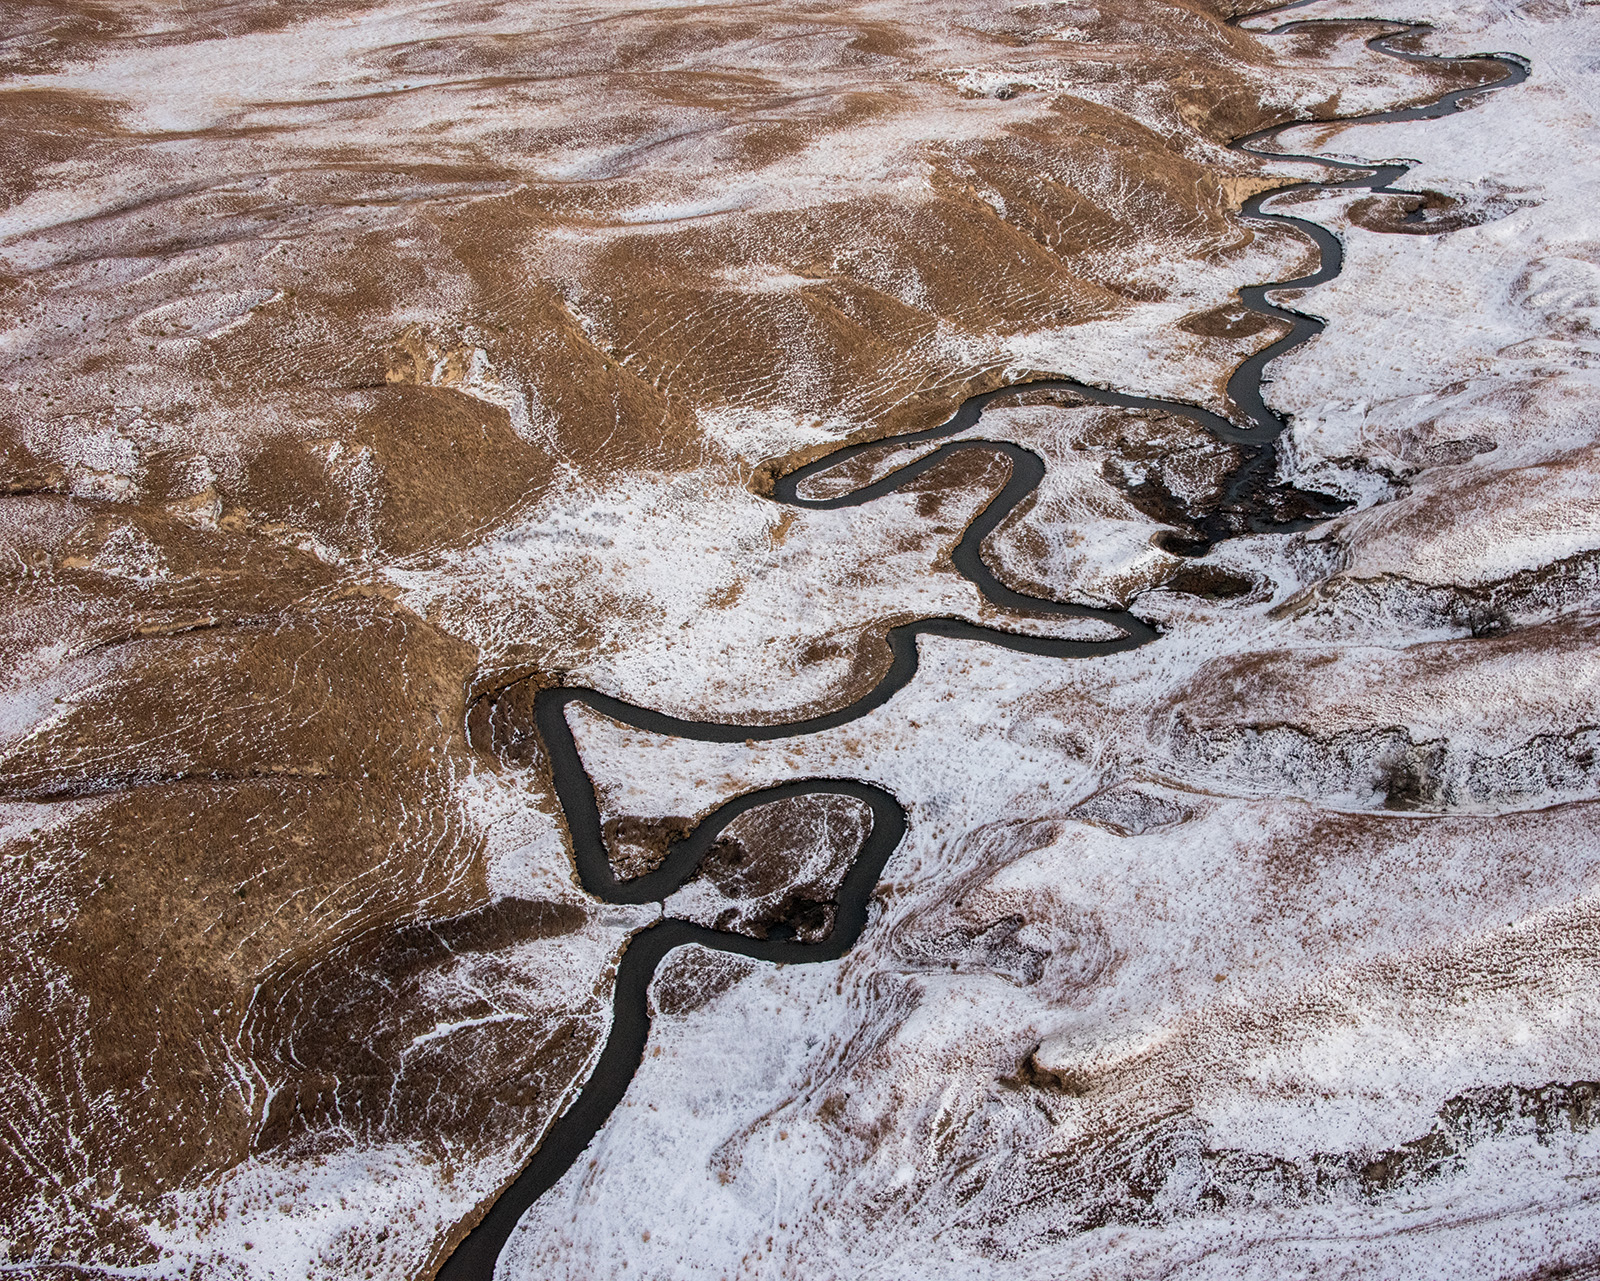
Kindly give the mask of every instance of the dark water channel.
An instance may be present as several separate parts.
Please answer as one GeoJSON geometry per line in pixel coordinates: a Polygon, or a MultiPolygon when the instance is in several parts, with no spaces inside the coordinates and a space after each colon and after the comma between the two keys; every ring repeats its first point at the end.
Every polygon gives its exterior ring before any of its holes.
{"type": "MultiPolygon", "coordinates": [[[[523,1213],[575,1163],[624,1095],[645,1049],[650,1023],[647,992],[657,966],[670,950],[689,943],[758,960],[796,964],[837,960],[851,948],[867,923],[869,900],[883,868],[906,831],[905,811],[889,791],[859,780],[810,778],[743,794],[711,813],[648,874],[621,881],[614,874],[593,789],[566,719],[566,706],[576,702],[641,731],[706,742],[768,741],[816,733],[854,721],[889,700],[917,672],[919,635],[975,640],[1030,654],[1082,659],[1136,648],[1156,638],[1155,628],[1127,611],[1105,610],[1022,594],[1002,584],[981,557],[982,542],[1041,484],[1046,464],[1037,454],[1013,442],[966,438],[943,444],[868,485],[828,498],[801,498],[800,484],[869,450],[932,443],[976,427],[988,405],[1021,392],[1059,392],[1107,406],[1160,411],[1189,419],[1242,452],[1218,512],[1197,521],[1205,540],[1183,550],[1198,554],[1224,538],[1250,532],[1292,532],[1344,506],[1324,495],[1295,494],[1298,515],[1284,516],[1283,487],[1275,482],[1277,440],[1288,424],[1265,404],[1262,389],[1267,364],[1322,332],[1324,321],[1269,301],[1272,291],[1309,288],[1337,277],[1344,257],[1336,234],[1304,219],[1264,209],[1278,196],[1357,189],[1391,193],[1410,167],[1400,163],[1369,164],[1275,151],[1271,145],[1283,131],[1302,125],[1333,121],[1290,120],[1234,140],[1232,148],[1255,156],[1308,162],[1347,176],[1288,184],[1249,198],[1241,210],[1244,218],[1293,227],[1315,243],[1320,255],[1317,270],[1290,280],[1245,286],[1238,293],[1245,308],[1288,325],[1289,333],[1240,363],[1226,387],[1243,420],[1235,422],[1195,405],[1117,392],[1068,379],[1038,379],[971,396],[946,422],[927,429],[843,446],[780,477],[772,488],[772,501],[799,508],[826,509],[863,505],[902,487],[958,451],[979,450],[1008,459],[1010,479],[968,527],[953,555],[955,565],[994,605],[1028,615],[1095,619],[1113,625],[1123,634],[1100,642],[1022,635],[945,616],[920,620],[887,631],[893,662],[878,684],[851,704],[824,715],[772,726],[677,719],[580,686],[543,689],[535,698],[534,719],[552,771],[582,885],[595,898],[614,904],[660,903],[688,881],[727,825],[749,810],[780,800],[823,793],[852,797],[871,809],[871,829],[836,894],[833,930],[821,941],[803,942],[781,925],[761,939],[666,917],[633,935],[618,965],[611,1031],[598,1063],[575,1102],[555,1121],[527,1166],[439,1270],[442,1281],[489,1281],[502,1248],[523,1213]]],[[[1387,29],[1365,43],[1379,53],[1412,62],[1492,64],[1501,74],[1490,83],[1450,92],[1423,106],[1334,119],[1340,123],[1430,120],[1467,107],[1486,91],[1516,85],[1528,77],[1528,64],[1513,55],[1484,54],[1448,59],[1395,48],[1394,43],[1432,31],[1427,24],[1381,23],[1387,29]]],[[[1277,34],[1360,19],[1292,22],[1258,34],[1277,34]]],[[[1232,19],[1232,23],[1297,7],[1307,0],[1232,19]]]]}

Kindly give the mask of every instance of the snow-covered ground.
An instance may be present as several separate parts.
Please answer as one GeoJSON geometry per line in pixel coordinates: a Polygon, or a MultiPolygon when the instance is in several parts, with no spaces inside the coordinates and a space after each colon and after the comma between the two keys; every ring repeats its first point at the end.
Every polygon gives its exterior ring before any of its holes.
{"type": "MultiPolygon", "coordinates": [[[[1516,608],[1533,624],[1483,636],[1424,588],[1492,588],[1598,550],[1594,312],[1600,289],[1593,11],[1565,6],[1400,5],[1383,12],[1437,23],[1430,51],[1513,51],[1532,60],[1530,82],[1445,121],[1300,131],[1284,143],[1350,157],[1417,159],[1405,186],[1470,200],[1514,196],[1483,223],[1436,235],[1380,234],[1341,218],[1348,195],[1294,208],[1341,230],[1346,272],[1299,303],[1330,321],[1326,334],[1272,368],[1271,403],[1294,416],[1291,462],[1311,484],[1334,468],[1381,472],[1388,497],[1297,539],[1244,539],[1222,553],[1229,567],[1273,584],[1269,597],[1230,606],[1161,605],[1164,639],[1128,655],[1063,664],[951,641],[925,641],[918,679],[886,708],[830,734],[748,750],[682,746],[589,725],[584,755],[612,804],[694,814],[749,784],[841,771],[888,786],[909,805],[912,831],[887,871],[881,911],[849,958],[817,969],[755,970],[697,1010],[658,1017],[643,1068],[590,1155],[525,1218],[500,1268],[504,1277],[992,1277],[1552,1276],[1600,1258],[1600,1157],[1593,1067],[1600,1042],[1596,725],[1593,588],[1523,582],[1516,608]],[[1017,970],[1030,948],[1050,963],[1017,970]]],[[[1095,502],[1093,475],[1056,482],[1095,502]]],[[[1368,12],[1318,3],[1294,17],[1368,12]]]]}
{"type": "MultiPolygon", "coordinates": [[[[1179,6],[880,2],[850,6],[391,5],[190,18],[107,7],[104,28],[22,24],[4,105],[33,147],[0,215],[7,411],[0,547],[14,602],[1,618],[4,918],[26,945],[4,982],[3,1269],[159,1278],[425,1276],[515,1169],[598,1055],[618,949],[662,908],[611,908],[580,893],[537,752],[496,760],[463,732],[472,698],[521,675],[560,676],[678,716],[775,722],[838,705],[882,672],[884,627],[927,614],[1094,639],[1103,624],[1007,618],[951,569],[947,553],[1002,479],[979,461],[857,510],[793,512],[762,498],[762,468],[852,435],[934,424],[968,391],[1044,372],[1223,409],[1226,371],[1272,336],[1229,308],[1234,288],[1304,270],[1305,244],[1234,220],[1241,199],[1306,167],[1255,164],[1220,143],[1283,112],[1375,110],[1428,91],[1419,73],[1340,38],[1250,37],[1179,6]]],[[[1531,79],[1445,121],[1298,131],[1294,147],[1419,161],[1405,185],[1449,197],[1466,226],[1398,235],[1353,194],[1294,205],[1344,237],[1345,275],[1300,300],[1330,327],[1273,368],[1269,400],[1292,417],[1284,474],[1365,498],[1309,534],[1237,538],[1195,565],[1159,548],[1163,527],[1128,487],[1156,475],[1179,502],[1203,499],[1218,460],[1183,424],[1037,402],[991,410],[975,432],[1021,441],[1050,464],[1038,501],[989,540],[990,563],[1028,590],[1134,609],[1163,630],[1156,643],[1104,659],[1056,660],[925,637],[916,679],[868,717],[817,736],[722,746],[668,740],[571,713],[606,819],[694,817],[751,788],[813,776],[864,778],[894,791],[910,818],[859,944],[839,963],[779,968],[679,955],[664,973],[715,972],[698,999],[663,998],[641,1070],[589,1155],[523,1218],[498,1273],[514,1277],[1553,1277],[1600,1261],[1598,1074],[1600,668],[1593,656],[1600,575],[1595,10],[1546,0],[1518,7],[1396,0],[1383,14],[1436,22],[1429,50],[1526,55],[1531,79]]],[[[664,907],[711,919],[717,897],[701,882],[664,907]]],[[[1317,0],[1294,17],[1369,16],[1344,0],[1317,0]]]]}

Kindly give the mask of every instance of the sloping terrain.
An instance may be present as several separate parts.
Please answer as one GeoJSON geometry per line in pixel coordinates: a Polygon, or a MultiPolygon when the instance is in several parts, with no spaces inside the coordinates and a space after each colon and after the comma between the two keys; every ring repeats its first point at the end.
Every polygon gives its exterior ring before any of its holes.
{"type": "MultiPolygon", "coordinates": [[[[1234,415],[1228,373],[1282,329],[1239,305],[1239,286],[1300,275],[1316,257],[1304,236],[1237,216],[1246,197],[1312,173],[1226,148],[1267,124],[1395,108],[1485,81],[1483,66],[1384,58],[1364,22],[1260,35],[1189,3],[267,4],[156,6],[12,4],[0,48],[0,183],[0,573],[0,909],[15,941],[0,1004],[0,1234],[11,1270],[78,1277],[428,1277],[444,1262],[588,1078],[607,1035],[618,955],[662,911],[758,937],[789,921],[818,934],[861,822],[845,801],[752,812],[665,908],[601,903],[578,883],[548,763],[519,703],[551,684],[585,685],[684,718],[772,725],[846,705],[888,669],[887,628],[924,616],[1104,641],[1104,623],[1022,616],[989,603],[950,557],[1006,471],[974,450],[865,507],[804,511],[770,501],[773,478],[841,444],[934,425],[971,394],[1051,375],[1234,415]]],[[[1406,8],[1383,14],[1437,22],[1430,52],[1514,51],[1532,78],[1444,120],[1294,131],[1294,150],[1415,159],[1415,197],[1351,193],[1273,206],[1338,229],[1344,274],[1300,299],[1329,329],[1273,366],[1268,401],[1291,417],[1278,479],[1350,504],[1333,519],[1187,551],[1238,456],[1186,419],[1025,393],[986,412],[982,430],[1045,459],[1042,488],[984,547],[997,575],[1033,595],[1137,613],[1162,634],[1137,650],[1069,661],[927,636],[914,680],[861,720],[803,738],[701,744],[568,714],[621,873],[649,871],[700,817],[746,791],[808,777],[862,779],[895,795],[909,818],[858,944],[839,962],[781,969],[689,947],[662,962],[644,1065],[590,1153],[525,1218],[500,1266],[510,1276],[1300,1275],[1561,1275],[1600,1260],[1594,1122],[1597,573],[1593,20],[1582,6],[1406,8]]],[[[841,492],[892,461],[867,455],[814,492],[841,492]]],[[[1321,0],[1304,17],[1370,16],[1321,0]]]]}

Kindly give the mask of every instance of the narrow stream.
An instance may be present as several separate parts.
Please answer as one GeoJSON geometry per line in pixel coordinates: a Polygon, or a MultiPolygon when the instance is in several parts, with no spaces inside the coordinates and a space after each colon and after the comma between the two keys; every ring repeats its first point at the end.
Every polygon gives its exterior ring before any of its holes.
{"type": "MultiPolygon", "coordinates": [[[[1304,219],[1265,210],[1274,198],[1291,193],[1359,189],[1391,193],[1409,165],[1367,164],[1271,150],[1278,134],[1302,124],[1409,121],[1436,118],[1461,110],[1486,92],[1523,82],[1529,66],[1514,55],[1486,54],[1449,58],[1403,51],[1391,42],[1432,31],[1430,25],[1383,22],[1385,30],[1365,43],[1379,53],[1413,62],[1494,64],[1502,74],[1485,85],[1453,91],[1424,106],[1319,121],[1293,120],[1237,138],[1231,148],[1256,156],[1313,163],[1349,176],[1288,184],[1252,197],[1243,205],[1242,217],[1294,227],[1313,240],[1320,253],[1318,269],[1295,279],[1242,287],[1238,294],[1246,309],[1288,324],[1289,333],[1239,364],[1226,387],[1244,419],[1238,424],[1198,406],[1117,392],[1068,379],[1032,380],[972,396],[945,422],[929,429],[846,445],[781,477],[773,486],[772,501],[799,508],[826,509],[863,505],[902,487],[957,451],[978,449],[1008,459],[1009,481],[969,525],[952,556],[956,567],[996,606],[1031,615],[1095,619],[1114,625],[1123,635],[1098,642],[1022,635],[942,616],[890,628],[891,667],[872,689],[849,705],[823,715],[772,726],[682,720],[582,687],[545,688],[535,697],[534,720],[547,755],[582,885],[600,901],[618,904],[660,903],[688,881],[723,830],[741,814],[773,801],[829,793],[856,798],[871,809],[871,830],[836,895],[834,928],[822,941],[802,942],[780,925],[765,940],[665,917],[632,937],[618,965],[611,1030],[597,1065],[574,1103],[555,1121],[526,1167],[439,1270],[440,1281],[489,1281],[502,1248],[524,1211],[564,1175],[619,1103],[643,1057],[650,1024],[647,991],[658,964],[673,948],[689,943],[760,960],[796,964],[837,960],[852,947],[867,923],[869,900],[883,868],[906,831],[905,811],[889,791],[858,780],[810,778],[743,794],[711,813],[648,874],[622,881],[614,876],[594,791],[565,716],[568,705],[577,702],[626,725],[653,733],[708,742],[768,741],[816,733],[853,721],[881,705],[909,682],[917,671],[920,634],[976,640],[1024,653],[1082,659],[1135,648],[1157,638],[1155,628],[1127,611],[1106,610],[1021,594],[1002,583],[982,559],[982,542],[1041,484],[1046,464],[1037,454],[1013,442],[967,438],[944,444],[867,485],[826,499],[802,498],[800,484],[865,452],[940,440],[974,428],[989,404],[1022,391],[1060,391],[1107,406],[1157,410],[1188,418],[1244,454],[1228,483],[1221,511],[1198,522],[1207,540],[1191,552],[1244,532],[1290,532],[1320,518],[1271,519],[1265,510],[1277,463],[1276,442],[1287,422],[1266,405],[1262,391],[1266,365],[1323,331],[1324,321],[1270,302],[1272,291],[1314,287],[1339,275],[1343,250],[1335,233],[1304,219]]],[[[1371,19],[1291,22],[1256,34],[1273,35],[1326,24],[1373,23],[1371,19]]],[[[1300,494],[1323,516],[1343,507],[1325,496],[1300,494]]],[[[1312,2],[1297,1],[1231,20],[1231,25],[1312,2]]]]}

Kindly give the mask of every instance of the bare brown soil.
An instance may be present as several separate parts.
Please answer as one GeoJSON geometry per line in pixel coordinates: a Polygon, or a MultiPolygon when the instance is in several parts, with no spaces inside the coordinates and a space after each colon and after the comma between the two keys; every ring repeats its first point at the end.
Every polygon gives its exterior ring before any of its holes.
{"type": "MultiPolygon", "coordinates": [[[[283,43],[264,82],[219,92],[204,60],[246,38],[297,40],[310,58],[371,4],[13,5],[7,11],[0,181],[10,212],[0,284],[0,529],[7,586],[0,641],[14,713],[0,742],[0,797],[8,802],[0,912],[26,960],[11,969],[0,1220],[14,1259],[47,1258],[97,1276],[153,1260],[145,1229],[170,1191],[210,1187],[252,1154],[304,1153],[352,1142],[415,1144],[437,1163],[513,1162],[587,1062],[599,1031],[589,1008],[547,991],[500,953],[582,929],[584,908],[489,893],[483,830],[460,799],[470,771],[536,763],[516,718],[468,701],[477,674],[517,664],[409,608],[388,573],[439,565],[535,507],[561,476],[673,475],[715,465],[728,486],[748,484],[760,463],[707,434],[709,413],[830,414],[847,430],[884,434],[927,422],[1004,371],[932,343],[935,336],[1013,334],[1119,316],[1167,293],[1154,264],[1184,257],[1227,266],[1254,243],[1233,214],[1241,194],[1266,182],[1253,159],[1218,154],[1215,144],[1274,119],[1260,104],[1266,84],[1331,75],[1326,47],[1271,52],[1203,6],[1104,4],[1087,45],[1045,40],[1043,10],[992,5],[890,17],[845,5],[641,10],[484,4],[301,72],[283,43]],[[27,78],[155,52],[167,72],[48,83],[27,78]],[[769,190],[831,154],[841,194],[772,200],[769,190]],[[515,996],[515,1018],[482,1022],[490,1008],[460,976],[515,996]],[[950,69],[977,62],[1005,71],[1005,92],[975,89],[950,69]],[[756,175],[768,187],[710,217],[701,208],[756,175]],[[869,173],[879,163],[919,176],[914,199],[869,173]]],[[[1204,359],[1268,337],[1232,311],[1208,306],[1185,323],[1204,359]]],[[[980,459],[927,477],[926,516],[995,480],[980,459]]],[[[545,670],[579,665],[592,642],[588,619],[550,620],[545,670]]],[[[827,877],[753,921],[821,928],[827,877]]],[[[1410,80],[1341,44],[1336,57],[1391,83],[1396,102],[1437,91],[1435,79],[1410,80]]],[[[741,827],[708,874],[744,891],[737,850],[784,834],[741,827]]],[[[1137,504],[1170,515],[1171,487],[1117,476],[1137,504]]],[[[845,636],[866,684],[888,656],[845,636]]],[[[1190,574],[1174,588],[1227,596],[1235,585],[1190,574]]],[[[1161,470],[1144,437],[1115,447],[1161,470]]],[[[424,1275],[439,1242],[401,1267],[424,1275]]]]}

